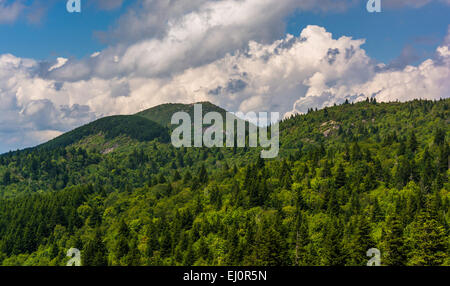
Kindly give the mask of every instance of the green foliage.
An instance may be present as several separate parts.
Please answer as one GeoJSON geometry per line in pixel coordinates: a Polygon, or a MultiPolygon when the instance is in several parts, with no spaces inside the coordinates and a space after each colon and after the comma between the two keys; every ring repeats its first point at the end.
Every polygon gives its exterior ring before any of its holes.
{"type": "Polygon", "coordinates": [[[40,147],[6,154],[0,156],[0,265],[65,265],[69,258],[64,255],[69,248],[75,247],[82,250],[82,265],[366,265],[368,248],[380,248],[383,265],[449,265],[450,198],[449,169],[449,99],[438,101],[415,101],[404,103],[377,103],[373,100],[355,104],[346,104],[295,116],[281,122],[280,157],[272,160],[259,159],[260,149],[220,148],[175,148],[165,141],[171,111],[191,110],[193,106],[167,105],[146,111],[136,116],[107,118],[73,131],[40,147]]]}
{"type": "Polygon", "coordinates": [[[112,139],[121,136],[125,136],[140,141],[151,141],[158,138],[163,142],[168,142],[170,137],[167,130],[160,125],[143,117],[131,115],[132,116],[114,116],[103,118],[67,133],[36,148],[54,149],[52,148],[66,147],[79,141],[89,136],[99,134],[104,134],[106,139],[112,139]]]}
{"type": "MultiPolygon", "coordinates": [[[[137,115],[146,118],[159,124],[165,127],[171,127],[171,121],[172,115],[178,112],[184,112],[188,113],[193,121],[194,115],[194,104],[187,105],[181,104],[163,104],[138,113],[137,115]]],[[[209,112],[216,112],[221,113],[224,119],[226,112],[225,110],[214,105],[209,102],[201,102],[203,116],[209,112]]]]}

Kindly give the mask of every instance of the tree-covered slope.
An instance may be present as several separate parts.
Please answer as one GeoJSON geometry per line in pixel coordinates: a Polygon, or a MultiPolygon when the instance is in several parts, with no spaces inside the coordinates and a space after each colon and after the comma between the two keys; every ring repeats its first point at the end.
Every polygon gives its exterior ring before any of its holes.
{"type": "Polygon", "coordinates": [[[100,134],[103,134],[107,140],[113,139],[120,136],[125,136],[140,141],[151,141],[158,138],[163,142],[168,142],[170,137],[168,133],[168,130],[153,121],[137,116],[132,115],[130,116],[113,116],[100,119],[64,134],[48,142],[37,147],[38,148],[55,149],[53,148],[66,147],[76,143],[89,136],[100,134]]]}
{"type": "Polygon", "coordinates": [[[380,248],[383,265],[449,265],[450,202],[449,165],[449,111],[450,99],[438,101],[415,101],[404,103],[378,103],[371,101],[337,106],[286,119],[281,124],[280,156],[272,160],[260,160],[258,148],[176,148],[157,139],[149,141],[133,140],[121,135],[107,142],[88,136],[71,146],[49,149],[32,149],[0,156],[0,263],[4,265],[63,265],[67,262],[66,251],[73,247],[81,249],[83,265],[365,265],[368,259],[366,253],[369,248],[380,248]],[[114,146],[112,153],[96,148],[100,143],[114,146]]]}
{"type": "MultiPolygon", "coordinates": [[[[185,112],[189,114],[193,120],[194,116],[194,104],[163,104],[143,111],[136,114],[137,116],[141,116],[158,123],[159,124],[166,127],[171,127],[171,123],[172,115],[178,112],[185,112]]],[[[202,106],[202,116],[210,112],[217,112],[221,114],[225,118],[226,111],[223,109],[209,102],[199,102],[202,106]]]]}

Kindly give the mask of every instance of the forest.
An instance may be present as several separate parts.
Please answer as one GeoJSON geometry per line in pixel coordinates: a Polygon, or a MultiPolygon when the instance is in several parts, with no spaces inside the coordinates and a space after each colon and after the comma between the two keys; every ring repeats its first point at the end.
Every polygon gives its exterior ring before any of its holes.
{"type": "MultiPolygon", "coordinates": [[[[280,124],[280,151],[278,159],[262,160],[259,148],[175,148],[169,143],[170,113],[190,108],[183,105],[165,105],[130,116],[105,118],[68,133],[41,146],[0,155],[0,266],[64,266],[70,258],[65,255],[70,248],[81,249],[82,266],[365,266],[370,258],[365,253],[373,247],[381,251],[381,264],[385,266],[450,266],[450,223],[449,144],[450,100],[378,103],[374,98],[363,102],[342,104],[286,118],[280,124]]],[[[209,104],[208,110],[222,110],[209,104]]]]}

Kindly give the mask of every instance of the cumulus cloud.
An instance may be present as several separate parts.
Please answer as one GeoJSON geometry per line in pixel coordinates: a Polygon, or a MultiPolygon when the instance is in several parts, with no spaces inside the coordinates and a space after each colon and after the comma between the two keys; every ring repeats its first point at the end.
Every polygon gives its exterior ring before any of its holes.
{"type": "Polygon", "coordinates": [[[105,41],[112,42],[136,42],[146,38],[162,38],[171,33],[182,34],[188,33],[191,26],[201,24],[198,30],[205,30],[213,28],[224,28],[228,26],[234,26],[233,32],[239,32],[239,28],[260,24],[265,25],[260,29],[267,28],[273,24],[283,24],[280,18],[288,12],[298,9],[325,11],[342,11],[355,4],[358,0],[288,0],[280,1],[264,0],[260,1],[254,0],[227,0],[223,1],[199,0],[186,1],[182,0],[144,0],[136,2],[132,8],[119,19],[116,25],[106,32],[97,32],[98,36],[105,41]],[[190,24],[186,22],[195,18],[198,22],[190,24]]]}
{"type": "MultiPolygon", "coordinates": [[[[261,43],[268,44],[284,35],[284,18],[295,10],[340,11],[355,5],[358,1],[352,0],[286,0],[282,1],[268,0],[223,0],[219,1],[203,0],[188,1],[180,0],[167,1],[163,0],[145,0],[138,2],[123,16],[118,20],[117,25],[107,32],[101,33],[100,37],[112,44],[97,56],[70,63],[52,73],[51,77],[69,81],[85,80],[95,76],[107,79],[118,76],[128,75],[150,77],[164,77],[182,72],[186,69],[193,68],[207,64],[237,50],[244,49],[251,40],[261,43]]],[[[428,1],[403,1],[397,0],[388,5],[409,5],[414,2],[414,7],[418,7],[428,1]]]]}
{"type": "Polygon", "coordinates": [[[415,54],[406,49],[397,62],[385,65],[370,58],[363,48],[365,40],[344,36],[337,39],[322,26],[306,26],[298,37],[284,35],[283,18],[295,9],[328,9],[349,7],[355,1],[271,0],[222,0],[168,1],[146,0],[130,10],[110,32],[118,39],[109,38],[111,45],[104,50],[96,52],[82,60],[58,58],[53,62],[40,62],[7,54],[0,57],[0,149],[31,146],[102,116],[117,114],[131,114],[159,104],[171,102],[191,103],[201,101],[210,101],[232,111],[276,111],[286,115],[343,102],[347,99],[354,101],[374,97],[381,101],[409,100],[416,98],[437,99],[450,96],[450,33],[436,52],[436,56],[415,66],[408,65],[415,54]]]}
{"type": "Polygon", "coordinates": [[[203,0],[189,1],[177,0],[171,1],[147,0],[138,2],[138,6],[120,19],[117,27],[107,33],[117,41],[97,57],[85,59],[54,72],[51,76],[66,80],[76,80],[85,79],[95,76],[106,78],[123,75],[158,77],[179,73],[188,68],[193,68],[204,65],[224,56],[229,53],[246,47],[251,39],[263,43],[269,43],[282,36],[285,30],[284,18],[297,9],[310,10],[333,11],[345,9],[356,1],[352,0],[333,1],[329,0],[287,0],[283,1],[269,0],[233,0],[211,1],[203,0]]]}
{"type": "MultiPolygon", "coordinates": [[[[214,5],[214,2],[225,2],[218,0],[193,0],[189,1],[181,0],[143,0],[139,1],[133,1],[134,5],[126,14],[122,16],[117,25],[108,32],[97,32],[97,36],[104,41],[109,42],[123,41],[133,42],[137,41],[143,37],[162,37],[167,31],[167,24],[209,5],[214,5]]],[[[20,16],[25,15],[29,23],[39,23],[46,15],[49,9],[57,3],[64,6],[66,1],[50,0],[0,0],[0,24],[8,23],[12,23],[18,20],[20,16]]],[[[282,6],[288,9],[305,9],[319,11],[343,11],[350,7],[358,4],[359,0],[284,0],[282,1],[277,1],[278,6],[282,6]]],[[[405,7],[414,8],[420,8],[430,3],[435,2],[450,5],[450,0],[383,0],[383,8],[393,9],[405,7]]],[[[121,8],[126,0],[86,0],[86,6],[108,11],[121,8]]],[[[263,6],[268,2],[274,2],[269,0],[259,1],[263,6]]],[[[251,2],[249,1],[235,0],[230,2],[251,2]]],[[[263,11],[270,14],[271,10],[263,11]]]]}
{"type": "MultiPolygon", "coordinates": [[[[291,35],[266,45],[252,40],[244,50],[238,50],[210,63],[185,70],[175,75],[164,77],[125,76],[106,79],[94,77],[88,80],[64,81],[39,77],[39,63],[29,59],[22,59],[9,55],[0,56],[0,84],[3,109],[0,127],[0,133],[6,133],[12,129],[22,130],[20,138],[24,140],[37,134],[57,134],[102,116],[114,114],[128,114],[163,103],[172,102],[189,103],[208,100],[231,111],[276,111],[286,114],[305,112],[310,108],[321,107],[343,102],[347,99],[354,101],[363,100],[367,97],[375,97],[381,101],[403,101],[419,98],[437,99],[450,96],[450,57],[449,46],[443,45],[438,48],[436,59],[429,59],[417,66],[407,66],[401,69],[388,68],[368,57],[363,48],[364,40],[345,37],[335,39],[323,27],[307,26],[297,38],[291,35]]],[[[64,60],[60,59],[52,66],[56,70],[64,68],[64,60]]]]}
{"type": "Polygon", "coordinates": [[[49,72],[53,70],[57,69],[63,66],[67,63],[68,59],[60,57],[58,57],[57,60],[56,64],[55,64],[48,69],[49,72]]]}
{"type": "MultiPolygon", "coordinates": [[[[31,146],[42,142],[43,138],[48,140],[50,135],[60,134],[64,131],[68,130],[95,119],[95,114],[90,111],[90,107],[82,103],[72,103],[70,97],[65,98],[64,83],[59,83],[39,77],[41,64],[31,59],[18,58],[9,54],[0,56],[0,109],[0,147],[9,148],[13,146],[20,147],[31,146]]],[[[63,60],[59,59],[55,66],[60,65],[63,60]]]]}

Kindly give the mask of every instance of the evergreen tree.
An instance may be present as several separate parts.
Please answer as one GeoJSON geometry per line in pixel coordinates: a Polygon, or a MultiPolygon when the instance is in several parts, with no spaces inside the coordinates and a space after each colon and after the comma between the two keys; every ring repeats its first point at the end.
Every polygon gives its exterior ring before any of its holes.
{"type": "Polygon", "coordinates": [[[412,233],[412,237],[410,243],[410,247],[411,251],[409,256],[409,265],[422,266],[441,266],[448,258],[449,254],[448,241],[448,237],[443,226],[439,224],[436,220],[432,218],[426,213],[422,213],[419,217],[418,221],[414,223],[414,227],[412,233]]]}
{"type": "Polygon", "coordinates": [[[295,260],[297,266],[305,266],[309,265],[309,255],[308,246],[310,242],[308,222],[307,223],[306,215],[300,212],[297,219],[296,226],[296,243],[295,256],[296,256],[295,260]]]}
{"type": "Polygon", "coordinates": [[[199,175],[199,182],[202,184],[204,184],[208,182],[208,176],[205,165],[203,164],[200,170],[199,175]]]}
{"type": "Polygon", "coordinates": [[[92,239],[86,243],[85,247],[82,253],[82,266],[107,266],[107,250],[103,241],[102,235],[99,229],[96,229],[94,235],[92,239]]]}
{"type": "Polygon", "coordinates": [[[384,231],[383,240],[382,263],[389,266],[402,266],[406,265],[407,260],[405,243],[403,235],[403,226],[397,214],[388,217],[386,224],[386,228],[384,231]]]}
{"type": "Polygon", "coordinates": [[[322,259],[324,265],[333,266],[344,266],[346,258],[344,251],[342,226],[337,218],[333,218],[331,222],[329,222],[326,228],[325,237],[323,243],[323,248],[322,259]]]}
{"type": "Polygon", "coordinates": [[[411,153],[415,153],[416,152],[418,148],[418,144],[416,136],[414,132],[411,132],[411,134],[408,141],[408,148],[411,153]]]}
{"type": "Polygon", "coordinates": [[[287,249],[285,241],[282,238],[279,232],[277,232],[273,226],[268,226],[267,223],[263,223],[263,226],[259,230],[256,235],[256,239],[255,244],[253,250],[252,261],[252,265],[259,266],[282,266],[286,265],[287,249]]]}
{"type": "Polygon", "coordinates": [[[335,179],[335,184],[338,189],[346,185],[347,181],[347,176],[343,165],[342,163],[338,165],[337,173],[335,179]]]}

